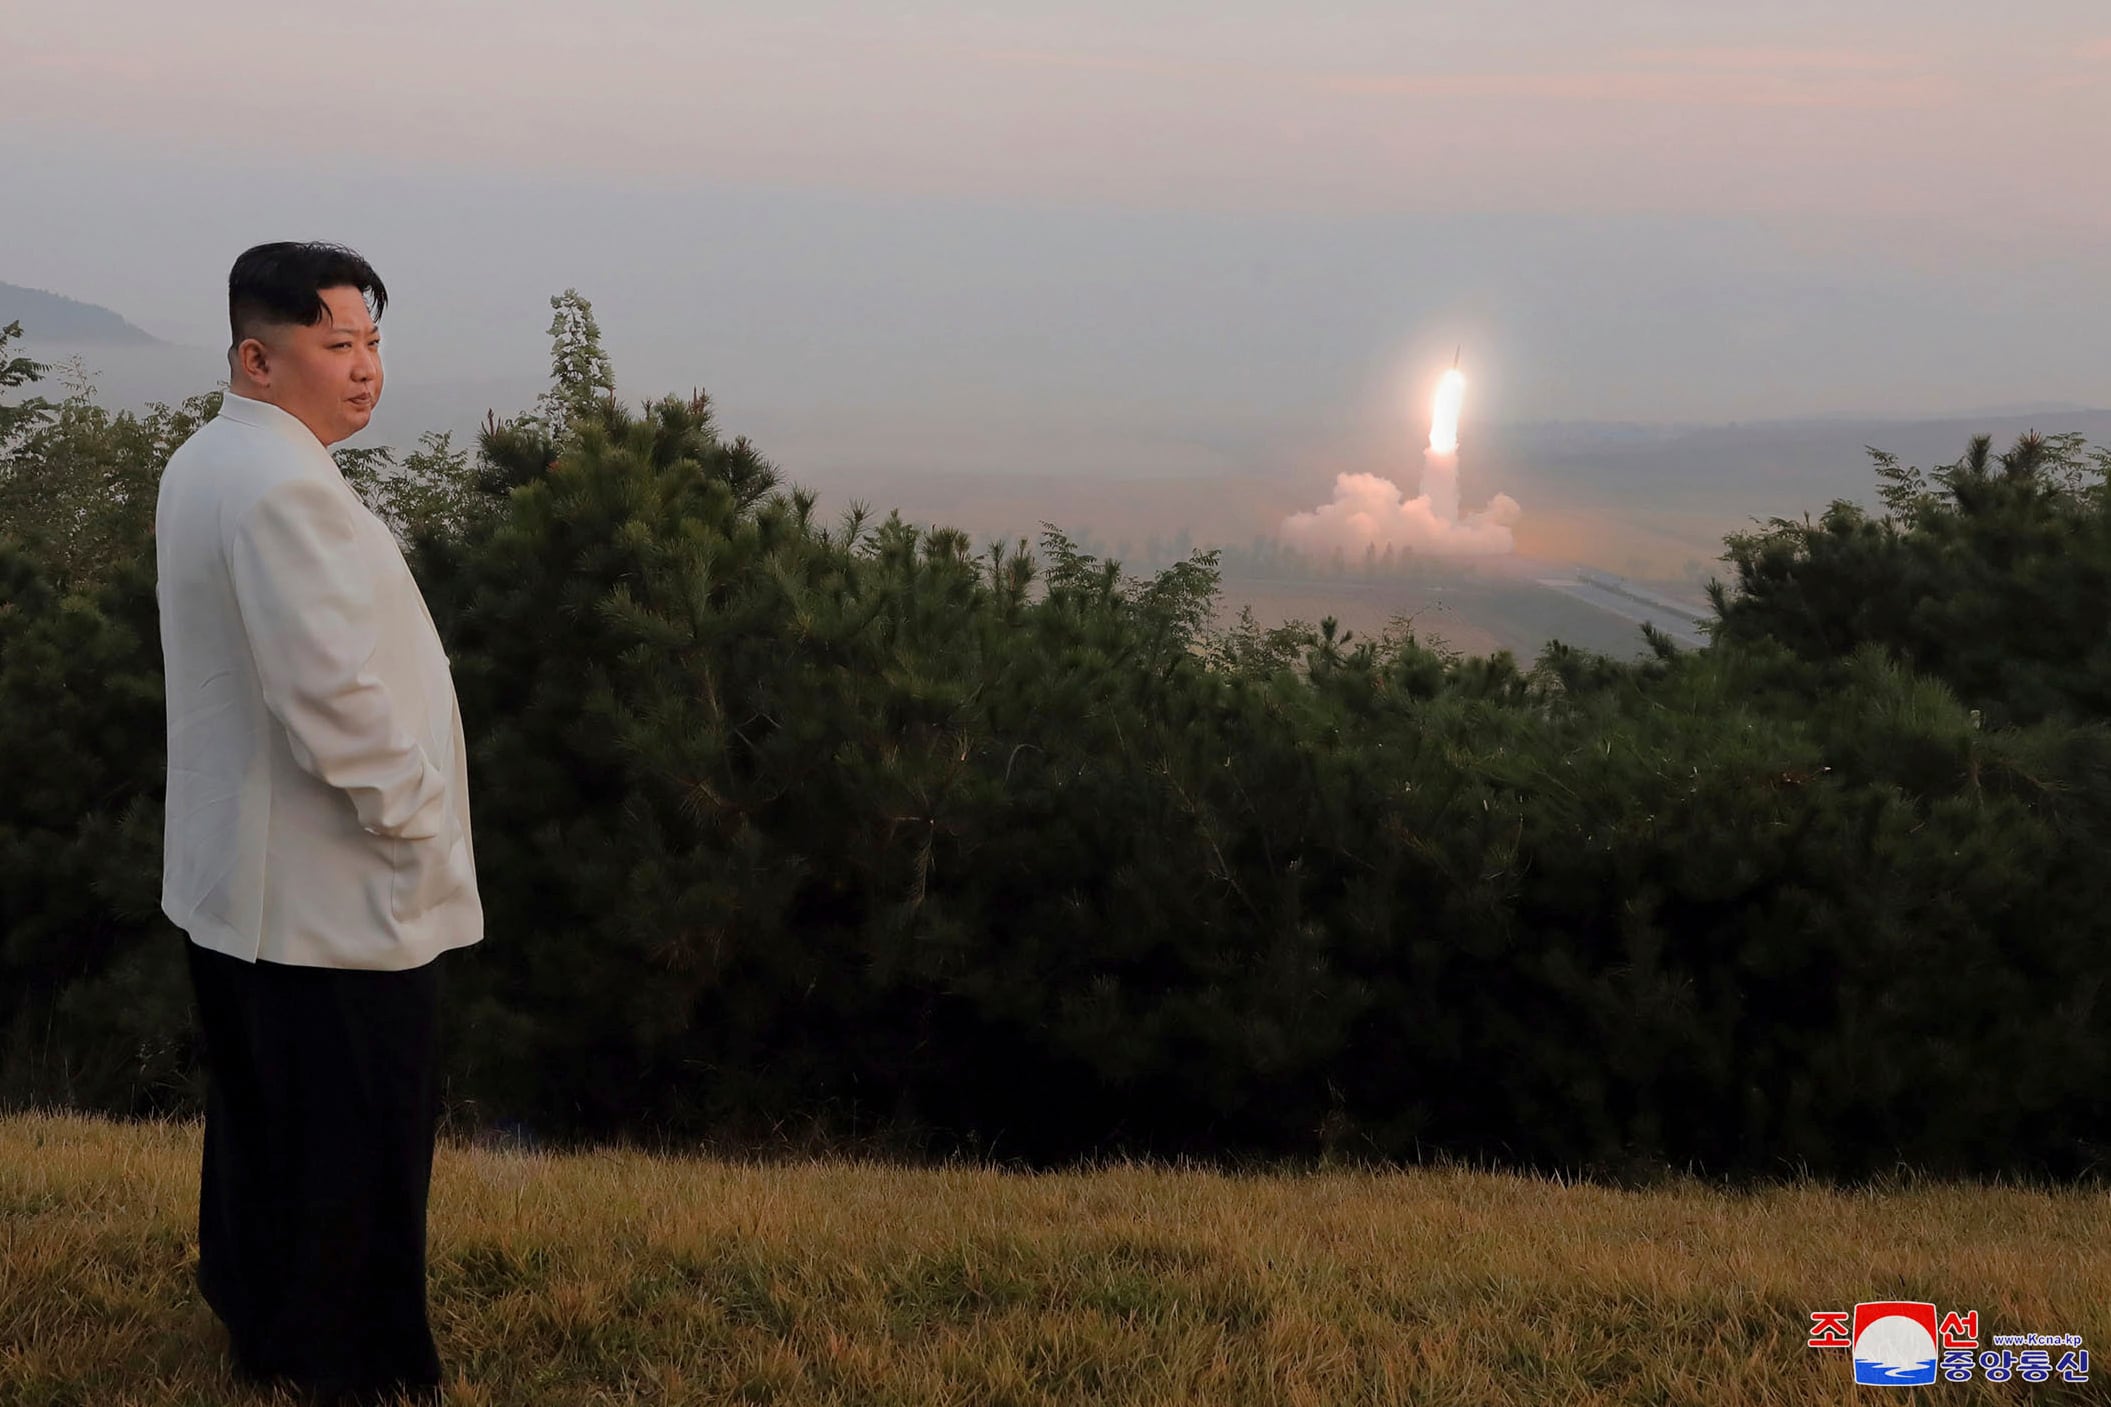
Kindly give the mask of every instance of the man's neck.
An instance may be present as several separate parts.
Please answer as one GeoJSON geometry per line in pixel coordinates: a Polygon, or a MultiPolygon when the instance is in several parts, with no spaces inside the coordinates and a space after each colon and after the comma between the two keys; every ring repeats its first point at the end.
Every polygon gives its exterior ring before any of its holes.
{"type": "Polygon", "coordinates": [[[260,394],[259,389],[253,385],[236,386],[231,383],[227,393],[242,399],[271,407],[303,427],[326,449],[331,444],[299,415],[265,394],[260,394]]]}

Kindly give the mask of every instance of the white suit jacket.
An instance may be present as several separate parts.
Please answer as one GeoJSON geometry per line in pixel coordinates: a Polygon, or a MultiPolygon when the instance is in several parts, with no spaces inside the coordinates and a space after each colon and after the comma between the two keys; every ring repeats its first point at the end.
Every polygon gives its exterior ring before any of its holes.
{"type": "Polygon", "coordinates": [[[173,453],[160,482],[156,518],[157,593],[165,672],[168,744],[162,911],[198,945],[252,962],[403,971],[482,939],[483,913],[475,881],[463,730],[447,656],[393,535],[345,483],[330,454],[300,420],[275,406],[227,393],[219,413],[173,453]]]}

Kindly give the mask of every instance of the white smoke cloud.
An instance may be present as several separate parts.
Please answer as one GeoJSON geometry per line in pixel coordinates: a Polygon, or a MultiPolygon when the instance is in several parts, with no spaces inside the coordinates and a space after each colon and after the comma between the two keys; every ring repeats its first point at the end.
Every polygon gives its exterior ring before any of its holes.
{"type": "MultiPolygon", "coordinates": [[[[1278,533],[1285,543],[1324,558],[1338,548],[1353,561],[1368,547],[1441,555],[1480,555],[1509,553],[1513,547],[1512,525],[1522,516],[1519,503],[1506,494],[1495,494],[1484,509],[1456,519],[1456,470],[1446,483],[1425,483],[1425,492],[1409,500],[1401,487],[1389,479],[1369,473],[1338,474],[1332,501],[1310,511],[1293,514],[1284,520],[1278,533]],[[1448,490],[1449,504],[1433,504],[1429,489],[1448,490]]],[[[1442,477],[1433,462],[1425,480],[1442,477]]]]}

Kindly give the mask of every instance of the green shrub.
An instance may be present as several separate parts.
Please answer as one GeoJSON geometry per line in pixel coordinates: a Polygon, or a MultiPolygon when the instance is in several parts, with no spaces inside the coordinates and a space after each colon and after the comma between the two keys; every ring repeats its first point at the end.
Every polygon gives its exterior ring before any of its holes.
{"type": "MultiPolygon", "coordinates": [[[[1718,643],[1625,663],[1551,644],[1531,666],[1291,624],[1213,629],[1214,553],[1138,581],[1047,525],[1036,553],[854,510],[827,525],[747,442],[722,438],[701,395],[628,408],[613,398],[584,299],[559,300],[557,382],[536,413],[488,425],[473,457],[433,438],[414,456],[342,455],[348,477],[402,537],[452,658],[467,731],[486,942],[450,961],[449,1091],[466,1117],[565,1137],[760,1136],[785,1129],[1056,1160],[1082,1152],[1471,1154],[1601,1171],[1687,1163],[1725,1172],[2086,1170],[2105,1150],[2108,741],[2095,673],[2107,574],[2052,548],[2089,542],[2102,496],[2065,440],[2029,474],[1959,473],[1943,494],[1896,473],[1885,521],[1838,504],[1825,523],[1730,540],[1739,594],[1718,591],[1718,643]]],[[[156,912],[163,733],[149,543],[125,542],[138,493],[82,494],[115,528],[67,538],[0,520],[0,741],[0,1085],[11,1097],[127,1110],[192,1107],[198,1089],[174,934],[156,912]]],[[[74,483],[134,486],[204,407],[107,417],[74,398],[17,439],[7,475],[39,475],[53,425],[72,424],[74,483]]]]}

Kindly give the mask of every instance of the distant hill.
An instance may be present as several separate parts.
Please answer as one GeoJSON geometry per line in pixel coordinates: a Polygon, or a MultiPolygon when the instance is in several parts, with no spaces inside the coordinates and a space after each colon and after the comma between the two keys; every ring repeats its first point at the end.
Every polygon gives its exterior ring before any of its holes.
{"type": "Polygon", "coordinates": [[[18,320],[23,326],[27,343],[75,346],[156,346],[167,345],[110,309],[48,292],[0,282],[0,326],[18,320]]]}

